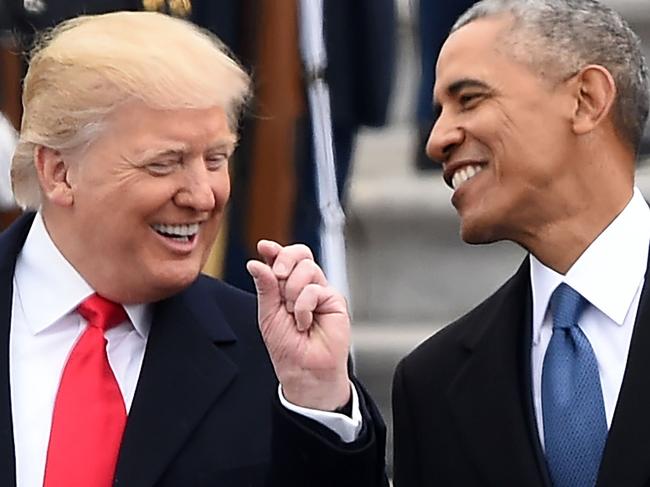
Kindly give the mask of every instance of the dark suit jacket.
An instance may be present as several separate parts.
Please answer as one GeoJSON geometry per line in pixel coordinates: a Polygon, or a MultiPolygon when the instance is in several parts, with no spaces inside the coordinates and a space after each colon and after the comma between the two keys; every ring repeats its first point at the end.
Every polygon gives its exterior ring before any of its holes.
{"type": "MultiPolygon", "coordinates": [[[[366,426],[359,441],[346,446],[310,421],[292,414],[281,407],[277,398],[277,381],[256,324],[256,300],[253,296],[214,279],[201,277],[183,292],[155,304],[151,330],[140,375],[125,431],[117,467],[115,485],[122,487],[212,486],[239,487],[324,485],[377,486],[383,484],[383,427],[378,414],[361,389],[366,426]]],[[[15,486],[15,467],[9,381],[8,339],[11,319],[12,285],[15,262],[34,216],[27,214],[0,236],[0,486],[15,486]]]]}
{"type": "MultiPolygon", "coordinates": [[[[493,295],[469,313],[426,341],[400,363],[395,373],[393,396],[395,439],[395,487],[448,486],[542,487],[551,486],[539,440],[532,403],[530,357],[532,306],[529,263],[527,258],[516,274],[493,295]]],[[[650,304],[648,272],[641,298],[624,378],[599,473],[598,487],[637,487],[650,485],[650,331],[650,304]]]]}

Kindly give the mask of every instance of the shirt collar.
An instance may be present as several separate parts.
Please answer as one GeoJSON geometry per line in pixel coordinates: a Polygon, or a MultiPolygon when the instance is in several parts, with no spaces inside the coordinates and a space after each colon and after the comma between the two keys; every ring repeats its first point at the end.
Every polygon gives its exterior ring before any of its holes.
{"type": "Polygon", "coordinates": [[[650,241],[650,209],[639,190],[635,187],[633,197],[625,208],[582,254],[565,275],[560,274],[541,263],[538,259],[531,255],[531,278],[533,298],[533,343],[538,343],[543,322],[551,295],[560,283],[565,282],[618,325],[622,325],[639,286],[643,280],[647,264],[650,241]]]}
{"type": "MultiPolygon", "coordinates": [[[[27,326],[34,335],[47,329],[68,313],[73,312],[81,302],[95,292],[71,264],[64,257],[51,239],[41,215],[39,211],[35,217],[23,247],[18,257],[14,277],[14,285],[22,304],[27,326]]],[[[151,320],[151,309],[147,304],[124,305],[126,312],[136,331],[144,338],[148,336],[151,320]]]]}

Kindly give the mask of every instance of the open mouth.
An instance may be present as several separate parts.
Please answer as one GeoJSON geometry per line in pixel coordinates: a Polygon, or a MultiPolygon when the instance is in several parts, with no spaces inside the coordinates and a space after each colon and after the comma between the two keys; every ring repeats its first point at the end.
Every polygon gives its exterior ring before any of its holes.
{"type": "Polygon", "coordinates": [[[199,223],[192,223],[190,224],[154,224],[150,226],[160,235],[180,243],[193,242],[198,233],[200,225],[199,223]]]}
{"type": "Polygon", "coordinates": [[[454,172],[450,182],[450,186],[455,190],[459,188],[463,184],[472,178],[477,174],[482,171],[482,165],[468,165],[460,168],[454,172]]]}

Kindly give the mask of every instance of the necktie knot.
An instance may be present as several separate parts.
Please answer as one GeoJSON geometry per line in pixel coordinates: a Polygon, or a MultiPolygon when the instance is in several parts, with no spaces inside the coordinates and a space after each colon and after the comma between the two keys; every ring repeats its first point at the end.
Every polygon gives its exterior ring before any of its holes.
{"type": "Polygon", "coordinates": [[[87,320],[89,325],[105,331],[127,319],[127,315],[122,305],[109,300],[97,294],[93,294],[82,302],[77,309],[81,316],[87,320]]]}
{"type": "Polygon", "coordinates": [[[575,290],[565,283],[561,283],[552,294],[550,302],[553,319],[553,328],[566,328],[577,326],[580,316],[585,308],[587,301],[575,290]]]}

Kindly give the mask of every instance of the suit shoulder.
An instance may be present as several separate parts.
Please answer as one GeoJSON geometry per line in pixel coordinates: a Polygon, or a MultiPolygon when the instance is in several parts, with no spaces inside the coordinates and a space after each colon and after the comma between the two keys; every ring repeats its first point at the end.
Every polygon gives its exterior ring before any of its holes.
{"type": "Polygon", "coordinates": [[[241,339],[245,335],[257,339],[259,334],[257,323],[257,300],[255,295],[224,282],[206,275],[200,275],[189,288],[182,293],[184,301],[206,327],[210,329],[210,323],[215,322],[214,317],[221,316],[241,339]]]}
{"type": "Polygon", "coordinates": [[[422,370],[421,367],[437,367],[449,361],[456,361],[464,357],[469,343],[475,342],[484,332],[494,320],[494,315],[500,313],[503,305],[512,299],[516,299],[522,289],[526,276],[526,268],[523,264],[516,274],[507,281],[491,295],[471,310],[427,339],[400,361],[399,368],[407,371],[411,369],[422,370]]]}
{"type": "Polygon", "coordinates": [[[257,303],[255,295],[249,292],[236,287],[226,282],[204,274],[201,274],[192,286],[202,292],[207,292],[216,299],[219,304],[226,304],[230,306],[246,308],[256,309],[257,303]]]}
{"type": "Polygon", "coordinates": [[[212,277],[206,274],[200,274],[195,284],[204,287],[212,289],[214,292],[237,299],[241,299],[251,301],[255,301],[256,299],[254,294],[248,291],[239,288],[220,279],[212,277]]]}

